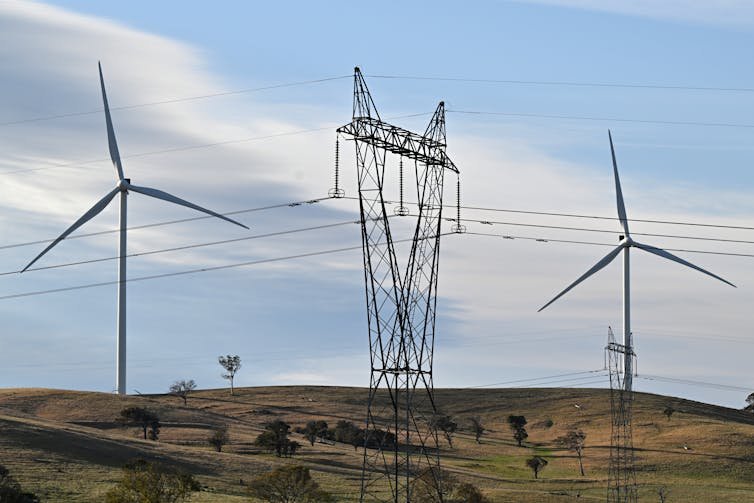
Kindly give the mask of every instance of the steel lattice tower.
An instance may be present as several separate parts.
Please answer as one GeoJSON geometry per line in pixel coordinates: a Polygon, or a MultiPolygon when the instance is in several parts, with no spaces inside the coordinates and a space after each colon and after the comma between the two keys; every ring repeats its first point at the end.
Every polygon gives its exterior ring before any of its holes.
{"type": "Polygon", "coordinates": [[[606,359],[609,366],[612,427],[611,434],[611,444],[609,465],[607,503],[637,503],[637,489],[631,421],[632,413],[633,392],[630,386],[626,386],[626,381],[630,382],[630,376],[625,375],[636,365],[625,366],[626,360],[635,364],[636,356],[632,348],[616,343],[611,329],[608,328],[608,344],[606,348],[606,359]]]}
{"type": "MultiPolygon", "coordinates": [[[[360,69],[356,68],[354,75],[353,121],[336,131],[355,142],[370,350],[371,370],[360,502],[410,502],[414,479],[421,475],[432,485],[438,501],[443,502],[440,482],[438,437],[430,426],[430,419],[437,411],[434,399],[432,366],[433,362],[438,264],[441,229],[444,173],[448,169],[458,174],[458,170],[445,153],[446,141],[444,102],[440,102],[423,136],[381,121],[360,69]],[[398,261],[383,194],[386,156],[388,152],[414,161],[417,184],[418,214],[409,256],[403,268],[398,261]]],[[[463,231],[458,221],[455,231],[463,231]]]]}

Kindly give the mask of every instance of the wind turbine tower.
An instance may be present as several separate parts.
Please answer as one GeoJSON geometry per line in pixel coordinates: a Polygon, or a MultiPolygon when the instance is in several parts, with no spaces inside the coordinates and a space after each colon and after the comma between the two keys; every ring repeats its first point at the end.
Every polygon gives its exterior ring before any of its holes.
{"type": "Polygon", "coordinates": [[[227,221],[247,229],[248,227],[234,220],[158,189],[133,185],[129,178],[125,178],[111,118],[101,66],[98,62],[101,91],[104,107],[110,157],[115,168],[118,179],[116,186],[32,260],[21,272],[25,271],[56,245],[77,229],[100,213],[120,193],[119,236],[118,282],[117,317],[116,370],[116,384],[117,394],[126,395],[126,291],[127,277],[126,273],[127,241],[127,198],[129,191],[140,193],[158,199],[197,210],[227,221]]]}

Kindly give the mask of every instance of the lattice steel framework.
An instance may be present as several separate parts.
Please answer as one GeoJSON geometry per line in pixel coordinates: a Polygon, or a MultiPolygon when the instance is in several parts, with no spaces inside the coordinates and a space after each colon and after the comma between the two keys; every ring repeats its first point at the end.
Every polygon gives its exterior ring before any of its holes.
{"type": "MultiPolygon", "coordinates": [[[[381,120],[360,70],[356,67],[354,75],[353,121],[337,129],[338,134],[354,140],[357,166],[371,367],[360,502],[411,502],[415,479],[422,475],[423,482],[429,480],[439,502],[443,501],[440,482],[438,437],[430,426],[430,419],[437,411],[434,399],[432,366],[433,360],[439,249],[441,230],[444,174],[448,169],[458,174],[458,170],[445,153],[446,139],[444,103],[440,102],[425,132],[421,135],[389,124],[381,120]],[[386,157],[388,152],[409,160],[414,160],[417,184],[418,214],[409,256],[403,268],[399,264],[383,195],[386,157]]],[[[463,229],[458,221],[454,230],[459,232],[463,229]]]]}
{"type": "Polygon", "coordinates": [[[611,329],[608,328],[608,343],[606,349],[606,360],[609,366],[612,427],[609,465],[607,503],[637,503],[637,489],[634,453],[631,424],[633,395],[632,388],[626,386],[626,381],[631,376],[626,376],[626,372],[635,367],[636,356],[632,348],[616,343],[611,329]],[[630,367],[624,364],[630,362],[630,367]]]}

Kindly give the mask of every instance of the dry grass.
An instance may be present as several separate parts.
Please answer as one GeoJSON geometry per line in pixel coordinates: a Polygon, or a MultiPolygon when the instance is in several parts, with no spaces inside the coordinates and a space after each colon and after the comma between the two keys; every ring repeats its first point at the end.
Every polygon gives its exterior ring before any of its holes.
{"type": "MultiPolygon", "coordinates": [[[[301,463],[311,468],[322,487],[339,495],[343,501],[357,501],[363,452],[346,445],[309,444],[302,438],[294,437],[304,446],[294,460],[281,459],[260,451],[251,444],[266,422],[279,418],[296,427],[311,419],[325,419],[332,427],[341,418],[363,424],[367,392],[359,388],[294,386],[239,389],[232,398],[226,390],[206,390],[191,394],[186,407],[179,398],[161,395],[120,397],[108,394],[38,389],[0,389],[0,464],[6,465],[25,487],[41,495],[46,502],[95,502],[120,477],[120,466],[136,456],[166,463],[195,474],[206,489],[192,497],[193,502],[221,502],[250,501],[243,485],[255,475],[285,463],[301,463]],[[122,407],[142,406],[156,411],[164,424],[159,442],[142,441],[140,430],[122,428],[115,420],[122,407]],[[205,442],[212,429],[220,425],[228,425],[232,443],[220,454],[205,442]]],[[[610,429],[608,392],[601,390],[561,389],[462,390],[444,389],[435,392],[443,412],[452,415],[463,429],[455,436],[454,449],[442,446],[443,467],[479,486],[494,502],[528,502],[601,501],[605,498],[610,429]],[[574,426],[587,433],[584,461],[586,476],[580,478],[575,454],[561,449],[554,440],[574,426]],[[511,414],[527,416],[529,437],[523,449],[516,446],[505,419],[511,414]],[[535,453],[546,457],[550,463],[536,482],[523,461],[535,453]],[[477,445],[467,423],[470,416],[480,416],[488,431],[477,445]]],[[[670,489],[669,501],[711,503],[754,501],[754,414],[650,394],[636,394],[634,428],[641,501],[659,501],[655,490],[663,485],[670,489]],[[677,411],[669,421],[661,411],[669,404],[677,411]]]]}

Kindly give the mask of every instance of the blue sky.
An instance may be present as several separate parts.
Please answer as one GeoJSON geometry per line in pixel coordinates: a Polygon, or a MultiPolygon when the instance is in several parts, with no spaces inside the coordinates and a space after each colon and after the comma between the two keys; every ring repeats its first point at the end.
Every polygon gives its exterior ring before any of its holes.
{"type": "MultiPolygon", "coordinates": [[[[754,9],[745,2],[593,2],[589,0],[545,0],[537,2],[390,2],[368,7],[350,2],[207,3],[203,2],[0,2],[0,91],[0,246],[54,238],[115,184],[101,113],[71,115],[101,108],[95,63],[101,59],[125,170],[136,184],[161,188],[223,213],[322,197],[332,185],[335,127],[350,121],[353,65],[361,66],[383,118],[423,114],[393,121],[421,132],[439,100],[447,103],[448,151],[462,172],[464,205],[481,207],[610,216],[616,214],[606,128],[613,131],[629,217],[752,227],[754,81],[748,51],[754,42],[754,9]],[[340,76],[320,83],[129,108],[122,107],[340,76]],[[383,76],[439,77],[462,80],[388,78],[383,76]],[[163,151],[219,143],[213,147],[163,151]],[[58,115],[62,118],[23,122],[58,115]]],[[[240,384],[368,384],[368,347],[360,251],[130,283],[129,288],[129,391],[162,392],[175,379],[194,378],[201,387],[223,386],[216,355],[241,354],[240,384]]],[[[466,210],[469,231],[533,238],[512,240],[482,236],[447,236],[442,245],[435,372],[438,386],[474,386],[600,369],[608,324],[620,331],[620,272],[616,263],[540,314],[537,309],[599,259],[609,247],[533,241],[538,238],[616,243],[617,235],[482,223],[477,220],[616,230],[613,222],[466,210]]],[[[754,384],[750,376],[752,258],[678,252],[682,256],[740,285],[737,290],[646,254],[633,253],[633,323],[641,375],[724,384],[724,389],[637,378],[636,388],[739,407],[754,384]]],[[[112,391],[114,379],[115,287],[111,286],[0,300],[0,387],[34,386],[112,391]]],[[[207,220],[133,230],[129,235],[129,251],[135,253],[354,220],[357,203],[344,200],[237,214],[252,230],[248,234],[223,222],[207,220]]],[[[128,263],[131,278],[359,245],[358,226],[345,223],[338,227],[132,258],[128,263]]],[[[0,277],[0,296],[116,280],[115,262],[109,261],[0,277]]],[[[117,252],[114,234],[65,241],[43,259],[41,266],[111,257],[117,252]]],[[[129,224],[138,226],[195,216],[191,212],[134,195],[129,198],[129,224]]],[[[636,223],[633,232],[754,241],[754,231],[636,223]]],[[[752,254],[749,243],[642,237],[644,242],[675,249],[752,254]]],[[[45,245],[0,248],[0,272],[19,270],[45,245]]],[[[344,146],[341,162],[346,193],[356,195],[354,155],[344,146]]],[[[78,233],[112,230],[118,224],[115,204],[78,233]]],[[[408,222],[396,222],[396,232],[410,234],[408,222]]],[[[600,387],[607,382],[591,378],[581,382],[600,387]]],[[[456,196],[451,181],[448,202],[456,196]]]]}

